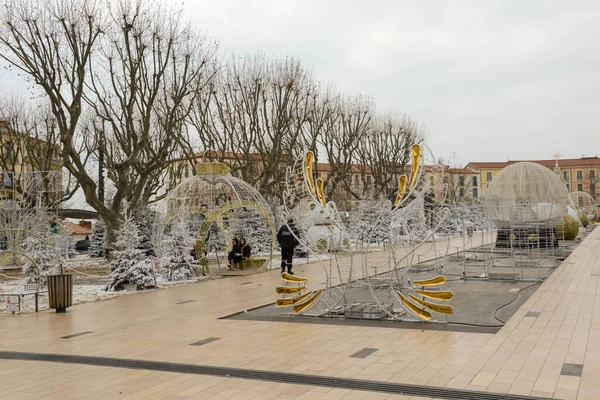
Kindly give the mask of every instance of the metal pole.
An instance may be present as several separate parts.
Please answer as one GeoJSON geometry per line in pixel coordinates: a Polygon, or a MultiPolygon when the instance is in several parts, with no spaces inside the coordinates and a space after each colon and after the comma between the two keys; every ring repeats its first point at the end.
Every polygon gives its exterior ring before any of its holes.
{"type": "Polygon", "coordinates": [[[98,162],[99,166],[98,189],[98,198],[101,204],[104,204],[104,178],[103,174],[104,162],[104,157],[103,144],[104,143],[100,142],[98,162]]]}

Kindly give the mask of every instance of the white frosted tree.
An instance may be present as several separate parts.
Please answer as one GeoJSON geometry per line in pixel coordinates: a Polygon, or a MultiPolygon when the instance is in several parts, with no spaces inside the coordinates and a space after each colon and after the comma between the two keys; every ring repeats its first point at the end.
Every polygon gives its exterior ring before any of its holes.
{"type": "Polygon", "coordinates": [[[106,253],[106,226],[104,222],[100,218],[94,225],[92,229],[92,236],[90,242],[89,257],[96,258],[100,258],[105,257],[106,253]]]}
{"type": "Polygon", "coordinates": [[[66,259],[70,259],[74,258],[77,254],[75,247],[75,241],[72,236],[72,231],[64,224],[59,231],[59,235],[57,240],[60,251],[62,258],[66,259]]]}
{"type": "Polygon", "coordinates": [[[123,284],[137,284],[138,288],[143,289],[151,288],[155,286],[155,281],[152,260],[147,256],[143,250],[139,249],[140,240],[137,227],[132,218],[128,218],[123,222],[121,228],[116,232],[117,240],[115,244],[114,259],[110,265],[112,282],[107,285],[107,290],[113,290],[121,288],[123,284]]]}
{"type": "Polygon", "coordinates": [[[195,240],[188,230],[185,220],[178,218],[171,226],[170,232],[166,234],[162,242],[163,253],[161,259],[161,265],[164,271],[164,277],[169,281],[174,281],[184,279],[188,279],[196,275],[198,267],[194,259],[190,254],[190,249],[194,247],[195,240]]]}
{"type": "Polygon", "coordinates": [[[133,219],[139,233],[140,243],[138,248],[144,251],[147,256],[155,256],[155,223],[157,219],[156,212],[145,205],[141,205],[133,210],[133,219]]]}
{"type": "Polygon", "coordinates": [[[32,283],[45,286],[46,282],[45,276],[52,272],[53,268],[59,266],[62,261],[60,254],[57,250],[57,235],[51,234],[51,226],[50,219],[45,210],[41,208],[36,208],[30,218],[29,225],[26,231],[28,233],[22,245],[24,254],[29,261],[23,265],[23,273],[26,278],[26,283],[32,283]]]}

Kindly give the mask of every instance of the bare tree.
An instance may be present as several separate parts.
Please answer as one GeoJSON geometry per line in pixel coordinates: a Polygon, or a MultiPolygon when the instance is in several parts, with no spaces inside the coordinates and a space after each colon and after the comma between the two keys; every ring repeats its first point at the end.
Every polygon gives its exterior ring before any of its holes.
{"type": "Polygon", "coordinates": [[[77,183],[67,171],[63,171],[63,164],[60,156],[59,133],[55,118],[47,107],[32,107],[21,99],[7,98],[0,103],[0,115],[6,125],[2,131],[0,168],[4,173],[9,172],[5,179],[16,192],[20,201],[30,207],[42,206],[48,208],[55,208],[72,197],[78,187],[77,183]],[[33,190],[39,195],[34,197],[33,190]]]}
{"type": "Polygon", "coordinates": [[[197,96],[194,110],[191,120],[198,132],[204,149],[213,150],[228,164],[233,174],[254,185],[267,197],[281,198],[283,190],[282,186],[287,166],[293,162],[295,155],[302,151],[302,140],[303,130],[310,117],[309,109],[306,104],[314,97],[312,78],[301,66],[297,60],[290,58],[268,62],[263,55],[234,59],[225,66],[221,75],[203,95],[197,96]]]}
{"type": "Polygon", "coordinates": [[[330,129],[325,129],[320,136],[320,140],[325,152],[331,171],[324,183],[326,187],[328,198],[335,199],[336,192],[341,192],[337,185],[342,185],[345,191],[352,191],[352,169],[357,160],[357,152],[361,143],[368,134],[371,121],[374,114],[374,104],[371,98],[360,96],[355,97],[337,98],[334,111],[329,117],[330,129]]]}
{"type": "MultiPolygon", "coordinates": [[[[389,113],[376,119],[372,122],[370,131],[361,142],[357,152],[359,163],[365,167],[361,173],[362,187],[369,191],[387,196],[396,192],[398,188],[398,179],[400,175],[410,173],[406,167],[411,160],[411,146],[422,142],[424,129],[408,116],[393,113],[389,113]]],[[[366,196],[367,192],[355,193],[356,196],[366,196]]]]}
{"type": "Polygon", "coordinates": [[[41,89],[53,113],[59,133],[62,159],[65,167],[80,184],[88,204],[98,211],[107,224],[109,245],[114,241],[114,232],[120,224],[125,201],[131,210],[154,193],[151,188],[172,159],[192,150],[181,148],[189,143],[185,122],[194,98],[214,74],[216,45],[205,40],[187,24],[181,22],[181,12],[162,5],[158,1],[58,0],[39,2],[7,1],[1,16],[0,40],[3,50],[0,56],[22,72],[41,89]],[[104,204],[99,200],[94,179],[87,171],[85,163],[87,155],[78,148],[77,143],[85,143],[88,153],[104,148],[109,178],[115,185],[115,194],[111,204],[104,204]]]}

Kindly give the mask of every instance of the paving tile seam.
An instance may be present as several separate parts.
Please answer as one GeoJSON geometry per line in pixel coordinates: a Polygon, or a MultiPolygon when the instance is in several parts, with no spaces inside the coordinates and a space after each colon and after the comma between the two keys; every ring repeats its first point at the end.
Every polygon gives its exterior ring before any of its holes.
{"type": "Polygon", "coordinates": [[[271,382],[314,386],[407,395],[453,400],[546,400],[549,398],[542,397],[524,396],[469,390],[464,390],[422,385],[392,383],[388,382],[291,373],[189,364],[129,359],[41,353],[15,352],[0,351],[0,359],[11,360],[47,362],[140,370],[168,372],[187,374],[217,376],[221,377],[267,381],[271,382]]]}

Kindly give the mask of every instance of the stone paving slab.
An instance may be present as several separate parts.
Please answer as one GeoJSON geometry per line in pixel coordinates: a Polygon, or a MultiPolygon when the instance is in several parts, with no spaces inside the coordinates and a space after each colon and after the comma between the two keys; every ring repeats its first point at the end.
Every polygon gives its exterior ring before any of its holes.
{"type": "MultiPolygon", "coordinates": [[[[314,375],[517,395],[567,399],[598,399],[600,388],[600,297],[598,291],[600,268],[600,230],[595,230],[587,238],[517,311],[497,334],[278,323],[268,322],[224,320],[219,317],[274,301],[273,288],[281,281],[277,270],[260,274],[260,281],[246,277],[234,277],[71,307],[65,315],[49,312],[17,316],[0,316],[0,346],[2,351],[109,357],[314,375]],[[566,364],[581,365],[581,377],[563,373],[566,364]],[[362,359],[350,357],[365,347],[378,350],[362,359]],[[221,338],[197,347],[189,345],[207,338],[221,338]],[[92,332],[67,339],[60,338],[82,332],[92,332]]],[[[81,398],[165,399],[198,398],[256,399],[373,398],[407,399],[411,397],[332,388],[317,388],[292,382],[277,383],[254,380],[33,361],[0,359],[0,399],[81,398]]],[[[297,273],[319,283],[322,272],[312,264],[297,268],[297,273]]]]}

